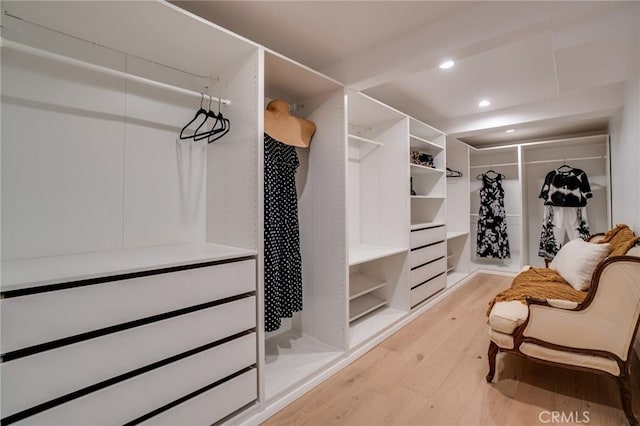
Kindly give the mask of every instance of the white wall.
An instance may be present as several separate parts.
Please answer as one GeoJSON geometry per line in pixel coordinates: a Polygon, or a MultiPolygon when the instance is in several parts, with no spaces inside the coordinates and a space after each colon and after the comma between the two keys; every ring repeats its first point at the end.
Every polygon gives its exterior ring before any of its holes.
{"type": "Polygon", "coordinates": [[[614,224],[627,223],[636,233],[640,233],[640,184],[640,137],[640,79],[635,80],[627,82],[625,104],[622,112],[613,117],[610,123],[611,149],[612,200],[613,220],[614,224]]]}
{"type": "MultiPolygon", "coordinates": [[[[636,234],[640,234],[640,101],[640,78],[635,80],[627,82],[626,89],[625,105],[621,113],[612,118],[610,123],[611,151],[612,206],[613,224],[626,223],[634,230],[636,234]]],[[[640,337],[637,337],[635,345],[636,351],[640,356],[640,337]]]]}

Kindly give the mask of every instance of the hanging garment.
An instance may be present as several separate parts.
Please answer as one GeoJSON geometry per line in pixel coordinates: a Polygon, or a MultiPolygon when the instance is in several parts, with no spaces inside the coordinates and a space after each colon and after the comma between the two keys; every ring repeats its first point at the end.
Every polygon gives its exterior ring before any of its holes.
{"type": "Polygon", "coordinates": [[[567,171],[562,172],[557,169],[548,172],[538,197],[543,199],[545,205],[565,207],[583,207],[587,205],[587,199],[593,197],[590,187],[587,175],[582,169],[573,168],[567,171]]]}
{"type": "Polygon", "coordinates": [[[294,145],[288,145],[274,139],[265,133],[264,138],[264,235],[265,331],[277,330],[281,324],[281,318],[292,317],[294,312],[302,310],[302,266],[300,248],[297,197],[295,181],[296,168],[300,165],[294,145]]]}
{"type": "Polygon", "coordinates": [[[587,200],[593,197],[587,175],[582,169],[572,168],[566,171],[555,169],[548,172],[538,197],[544,200],[545,207],[538,255],[546,259],[552,259],[564,244],[565,234],[571,240],[579,238],[587,240],[590,233],[586,210],[587,200]]]}
{"type": "Polygon", "coordinates": [[[547,205],[544,212],[542,230],[538,255],[543,258],[548,259],[553,259],[564,243],[565,233],[568,238],[568,241],[579,238],[586,240],[590,237],[590,231],[587,219],[586,207],[565,207],[551,206],[547,205]]]}
{"type": "Polygon", "coordinates": [[[499,175],[494,178],[490,178],[486,175],[482,175],[483,186],[480,191],[480,204],[477,237],[477,245],[476,254],[481,257],[504,259],[510,258],[510,252],[508,239],[505,208],[504,205],[504,190],[501,184],[501,176],[499,175]]]}

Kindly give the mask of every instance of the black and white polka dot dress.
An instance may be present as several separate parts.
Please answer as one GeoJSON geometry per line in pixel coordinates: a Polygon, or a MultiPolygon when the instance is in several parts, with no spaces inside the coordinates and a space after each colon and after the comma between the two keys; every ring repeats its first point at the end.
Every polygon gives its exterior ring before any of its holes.
{"type": "Polygon", "coordinates": [[[297,198],[295,179],[296,170],[299,165],[297,154],[294,146],[288,145],[274,139],[265,133],[264,138],[264,230],[265,312],[265,331],[277,330],[281,324],[281,318],[292,317],[294,312],[302,310],[302,279],[297,198]]]}

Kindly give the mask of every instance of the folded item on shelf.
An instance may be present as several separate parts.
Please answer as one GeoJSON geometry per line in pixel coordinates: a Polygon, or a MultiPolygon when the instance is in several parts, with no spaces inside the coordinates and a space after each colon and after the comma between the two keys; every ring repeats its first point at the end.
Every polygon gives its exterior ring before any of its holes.
{"type": "Polygon", "coordinates": [[[410,155],[410,159],[411,163],[419,165],[426,166],[433,168],[435,167],[433,161],[433,156],[429,154],[418,151],[411,151],[410,155]]]}

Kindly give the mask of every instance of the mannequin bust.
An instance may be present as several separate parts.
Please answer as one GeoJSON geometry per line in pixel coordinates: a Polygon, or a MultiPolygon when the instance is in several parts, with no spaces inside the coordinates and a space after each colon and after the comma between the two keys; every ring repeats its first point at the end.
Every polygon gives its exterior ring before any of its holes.
{"type": "Polygon", "coordinates": [[[303,148],[308,148],[316,129],[315,124],[308,120],[290,115],[288,103],[283,100],[276,99],[268,103],[265,111],[264,120],[264,131],[273,138],[285,144],[303,148]]]}

